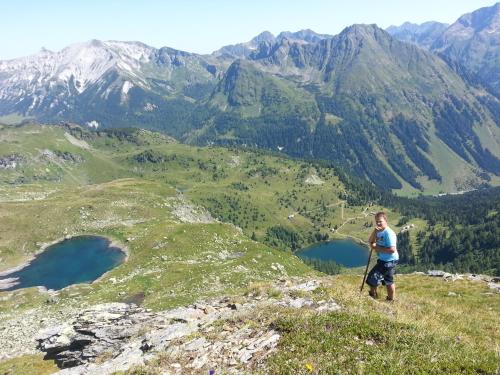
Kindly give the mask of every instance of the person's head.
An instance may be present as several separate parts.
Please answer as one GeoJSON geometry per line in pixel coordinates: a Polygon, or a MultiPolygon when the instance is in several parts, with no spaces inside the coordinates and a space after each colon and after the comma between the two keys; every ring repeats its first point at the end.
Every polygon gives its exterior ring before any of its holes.
{"type": "Polygon", "coordinates": [[[387,220],[387,216],[385,212],[377,212],[375,215],[375,221],[376,227],[380,228],[381,229],[385,229],[387,226],[388,225],[387,220]]]}

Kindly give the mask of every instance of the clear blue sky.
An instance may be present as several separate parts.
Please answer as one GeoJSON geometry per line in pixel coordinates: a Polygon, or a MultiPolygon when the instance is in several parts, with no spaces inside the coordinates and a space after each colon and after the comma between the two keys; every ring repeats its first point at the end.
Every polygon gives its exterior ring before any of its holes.
{"type": "Polygon", "coordinates": [[[209,53],[224,45],[247,41],[262,31],[268,30],[275,34],[285,30],[292,31],[308,28],[320,33],[337,34],[345,27],[354,23],[375,23],[384,28],[392,24],[398,25],[406,21],[420,23],[431,20],[452,23],[461,15],[482,7],[495,4],[494,0],[303,0],[257,0],[249,1],[227,0],[44,0],[0,0],[0,59],[8,59],[35,53],[42,47],[57,51],[72,43],[93,39],[108,40],[126,40],[141,41],[155,47],[167,46],[192,52],[209,53]]]}

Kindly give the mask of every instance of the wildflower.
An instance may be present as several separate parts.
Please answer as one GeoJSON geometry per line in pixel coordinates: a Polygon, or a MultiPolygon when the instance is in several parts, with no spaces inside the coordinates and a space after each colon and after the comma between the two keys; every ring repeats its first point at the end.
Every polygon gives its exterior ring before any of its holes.
{"type": "Polygon", "coordinates": [[[309,363],[308,362],[305,366],[308,371],[312,372],[313,370],[313,365],[309,363]]]}

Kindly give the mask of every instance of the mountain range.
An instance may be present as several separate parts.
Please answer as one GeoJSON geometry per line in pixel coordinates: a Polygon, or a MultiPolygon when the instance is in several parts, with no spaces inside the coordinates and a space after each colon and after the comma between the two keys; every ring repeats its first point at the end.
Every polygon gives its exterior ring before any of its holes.
{"type": "Polygon", "coordinates": [[[500,93],[500,74],[499,70],[500,62],[499,54],[500,38],[500,2],[490,7],[485,7],[464,15],[451,25],[434,22],[429,22],[418,25],[406,23],[399,27],[391,26],[386,30],[397,39],[413,42],[438,54],[452,66],[463,74],[475,79],[498,97],[500,93]]]}
{"type": "Polygon", "coordinates": [[[95,40],[70,46],[58,52],[43,50],[32,56],[0,62],[0,120],[6,122],[14,118],[33,117],[42,122],[72,121],[96,128],[132,126],[162,131],[182,141],[197,144],[221,144],[254,146],[278,150],[297,157],[332,160],[351,172],[387,189],[424,190],[429,192],[467,190],[498,181],[500,174],[500,119],[498,46],[500,3],[463,16],[450,26],[434,22],[418,25],[405,24],[383,30],[375,25],[351,25],[335,36],[314,33],[310,30],[280,33],[277,37],[266,31],[248,42],[224,47],[209,55],[200,55],[166,47],[157,49],[138,42],[101,41],[95,40]]]}

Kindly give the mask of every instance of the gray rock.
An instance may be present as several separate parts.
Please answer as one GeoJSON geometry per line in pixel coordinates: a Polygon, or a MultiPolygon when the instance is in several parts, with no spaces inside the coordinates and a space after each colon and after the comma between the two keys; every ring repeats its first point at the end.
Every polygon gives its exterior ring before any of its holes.
{"type": "Polygon", "coordinates": [[[331,301],[321,305],[315,309],[318,312],[326,312],[337,311],[341,309],[341,305],[340,307],[336,302],[331,301]]]}
{"type": "Polygon", "coordinates": [[[310,299],[302,298],[292,299],[288,304],[288,306],[294,308],[301,308],[305,306],[309,306],[313,305],[314,302],[310,299]]]}
{"type": "Polygon", "coordinates": [[[145,358],[141,350],[137,348],[137,343],[133,343],[132,345],[124,348],[120,354],[114,357],[109,360],[99,364],[92,363],[88,363],[76,367],[63,369],[62,371],[58,372],[58,375],[105,375],[127,370],[133,366],[143,365],[145,362],[145,358]]]}
{"type": "Polygon", "coordinates": [[[77,335],[70,325],[60,325],[62,326],[54,327],[43,331],[35,338],[38,342],[38,347],[41,351],[46,352],[49,357],[61,352],[63,352],[69,349],[72,343],[73,338],[77,335]]]}
{"type": "Polygon", "coordinates": [[[487,284],[489,288],[495,290],[495,292],[500,292],[500,283],[490,282],[487,284]]]}
{"type": "Polygon", "coordinates": [[[0,169],[15,169],[20,163],[24,161],[24,160],[23,156],[16,154],[12,154],[2,157],[0,157],[0,169]]]}
{"type": "Polygon", "coordinates": [[[203,337],[192,340],[183,347],[187,351],[197,351],[201,350],[211,344],[203,337]]]}
{"type": "Polygon", "coordinates": [[[426,272],[429,276],[438,277],[443,277],[446,273],[444,271],[440,270],[430,270],[426,272]]]}
{"type": "Polygon", "coordinates": [[[191,307],[182,307],[166,312],[163,316],[168,319],[175,321],[187,323],[193,321],[198,320],[203,318],[205,314],[203,310],[191,307]]]}
{"type": "Polygon", "coordinates": [[[146,334],[142,342],[142,346],[150,348],[148,350],[152,348],[161,348],[168,344],[168,342],[174,339],[186,336],[197,330],[197,327],[194,325],[189,325],[185,323],[175,323],[165,328],[157,330],[152,331],[146,334]]]}
{"type": "Polygon", "coordinates": [[[306,282],[289,288],[287,289],[289,290],[302,291],[306,292],[310,292],[316,290],[320,285],[319,281],[315,280],[310,280],[306,282]]]}
{"type": "Polygon", "coordinates": [[[245,350],[244,349],[238,358],[240,362],[245,363],[246,363],[252,358],[253,354],[251,351],[245,350]]]}
{"type": "Polygon", "coordinates": [[[71,325],[63,325],[40,332],[37,338],[38,344],[38,349],[46,353],[46,359],[54,359],[59,368],[66,368],[80,365],[93,360],[106,353],[119,353],[125,341],[139,332],[142,327],[141,323],[150,319],[152,315],[134,305],[113,303],[95,306],[79,314],[71,325]]]}
{"type": "Polygon", "coordinates": [[[192,362],[192,363],[187,366],[188,368],[199,369],[200,369],[208,363],[209,359],[209,355],[206,353],[202,355],[195,358],[192,362]]]}

